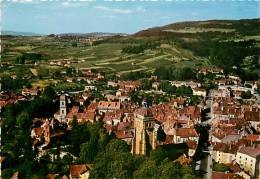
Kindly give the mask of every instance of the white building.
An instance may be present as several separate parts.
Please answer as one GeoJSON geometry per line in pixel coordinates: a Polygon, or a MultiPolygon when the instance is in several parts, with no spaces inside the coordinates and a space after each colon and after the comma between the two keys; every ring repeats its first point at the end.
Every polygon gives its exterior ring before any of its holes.
{"type": "Polygon", "coordinates": [[[260,166],[260,147],[241,147],[237,152],[236,158],[236,162],[240,165],[241,168],[247,172],[253,177],[255,178],[260,176],[259,170],[260,166]]]}

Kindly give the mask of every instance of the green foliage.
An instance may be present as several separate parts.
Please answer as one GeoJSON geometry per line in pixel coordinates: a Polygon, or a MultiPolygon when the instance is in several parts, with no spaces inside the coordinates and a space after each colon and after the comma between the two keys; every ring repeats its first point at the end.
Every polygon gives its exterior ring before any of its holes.
{"type": "Polygon", "coordinates": [[[72,42],[71,46],[72,44],[72,47],[77,47],[79,45],[75,42],[72,42]]]}
{"type": "Polygon", "coordinates": [[[17,170],[9,168],[7,169],[3,169],[1,172],[1,177],[4,179],[10,179],[11,177],[16,171],[17,170]]]}
{"type": "Polygon", "coordinates": [[[34,53],[23,53],[22,55],[16,58],[16,63],[21,64],[23,64],[27,61],[31,62],[29,63],[34,63],[38,60],[42,60],[42,56],[43,58],[42,54],[34,53]]]}
{"type": "Polygon", "coordinates": [[[137,54],[142,53],[146,50],[151,49],[155,49],[161,44],[158,42],[147,42],[137,45],[127,46],[123,48],[122,49],[122,53],[137,54]]]}
{"type": "Polygon", "coordinates": [[[166,135],[164,131],[161,126],[160,126],[157,132],[157,140],[163,142],[165,141],[166,137],[166,135]]]}
{"type": "Polygon", "coordinates": [[[91,138],[90,141],[87,142],[80,145],[80,162],[85,163],[92,163],[96,155],[98,150],[97,145],[97,141],[95,139],[91,138]]]}
{"type": "Polygon", "coordinates": [[[54,87],[48,86],[46,87],[45,88],[43,93],[43,97],[44,96],[50,99],[55,99],[56,95],[56,93],[54,89],[52,88],[54,87]]]}
{"type": "Polygon", "coordinates": [[[76,156],[78,152],[79,154],[79,162],[82,163],[92,163],[98,153],[103,151],[112,137],[113,136],[108,136],[108,135],[103,128],[103,123],[98,121],[87,125],[86,123],[79,125],[77,125],[74,121],[72,132],[70,138],[71,143],[73,151],[76,156]],[[80,153],[78,150],[80,145],[80,153]],[[81,135],[83,131],[84,135],[81,135]]]}
{"type": "Polygon", "coordinates": [[[176,68],[173,66],[165,67],[167,66],[162,66],[157,68],[156,68],[154,72],[154,75],[158,77],[159,79],[164,80],[188,80],[195,79],[195,74],[192,69],[188,67],[180,68],[176,68]]]}
{"type": "Polygon", "coordinates": [[[127,73],[122,76],[122,79],[125,80],[138,80],[140,79],[149,77],[151,74],[149,73],[144,72],[140,71],[132,72],[132,71],[129,73],[127,73]]]}
{"type": "Polygon", "coordinates": [[[243,62],[246,56],[259,55],[259,51],[255,45],[256,42],[253,40],[249,40],[247,41],[241,41],[237,42],[231,41],[215,43],[210,52],[210,59],[213,64],[218,66],[224,69],[225,72],[228,73],[233,71],[232,68],[233,66],[237,66],[239,70],[241,64],[245,63],[243,62]]]}
{"type": "Polygon", "coordinates": [[[170,94],[172,94],[176,93],[176,88],[177,90],[176,86],[171,85],[171,83],[167,81],[161,81],[159,86],[159,90],[160,88],[161,90],[170,94]]]}
{"type": "Polygon", "coordinates": [[[13,79],[9,76],[4,76],[0,78],[1,82],[1,90],[7,91],[16,92],[20,90],[24,87],[30,87],[31,85],[28,80],[25,80],[19,77],[18,77],[15,79],[13,79]]]}
{"type": "Polygon", "coordinates": [[[138,103],[140,106],[142,102],[142,97],[140,95],[138,91],[135,91],[130,94],[131,100],[133,103],[138,103]]]}
{"type": "Polygon", "coordinates": [[[35,159],[36,152],[32,150],[31,127],[32,129],[32,118],[37,117],[50,117],[57,110],[57,106],[53,100],[52,96],[53,92],[49,87],[45,93],[42,96],[34,98],[33,100],[24,102],[20,102],[7,106],[3,112],[2,117],[1,129],[2,134],[1,138],[2,150],[1,149],[2,155],[8,158],[8,167],[15,169],[20,172],[23,177],[28,177],[35,173],[33,170],[37,163],[35,159]]]}
{"type": "Polygon", "coordinates": [[[141,83],[140,88],[144,90],[150,90],[152,87],[152,82],[148,79],[144,79],[140,81],[142,82],[141,83]]]}
{"type": "Polygon", "coordinates": [[[253,95],[252,95],[250,91],[246,91],[245,93],[244,90],[241,94],[241,98],[245,99],[249,99],[252,98],[253,95]]]}
{"type": "Polygon", "coordinates": [[[156,162],[151,160],[148,160],[144,162],[139,169],[134,172],[134,178],[153,178],[155,179],[160,177],[160,173],[159,169],[156,164],[156,162]]]}
{"type": "Polygon", "coordinates": [[[182,175],[181,175],[180,171],[182,167],[179,163],[176,163],[166,160],[164,161],[163,161],[160,167],[161,175],[162,178],[169,179],[174,178],[178,179],[182,179],[182,175]]]}
{"type": "Polygon", "coordinates": [[[189,95],[193,94],[193,92],[191,88],[192,87],[188,87],[183,85],[179,87],[176,89],[176,94],[181,95],[189,95]]]}
{"type": "Polygon", "coordinates": [[[95,165],[92,171],[91,170],[90,178],[130,178],[132,177],[132,173],[134,169],[134,164],[133,156],[129,153],[130,149],[128,145],[123,141],[116,139],[114,139],[109,142],[104,151],[100,153],[97,157],[95,161],[95,165]]]}
{"type": "Polygon", "coordinates": [[[73,76],[77,73],[75,68],[73,67],[67,67],[66,70],[66,75],[71,76],[73,76]]]}
{"type": "Polygon", "coordinates": [[[76,83],[60,83],[56,85],[55,88],[56,91],[80,91],[84,89],[84,86],[80,84],[76,83]]]}
{"type": "Polygon", "coordinates": [[[258,85],[256,90],[259,95],[260,95],[260,85],[258,85]]]}
{"type": "Polygon", "coordinates": [[[229,166],[228,168],[226,165],[219,163],[214,162],[213,169],[213,171],[221,172],[225,172],[229,170],[229,166]]]}
{"type": "Polygon", "coordinates": [[[68,137],[71,145],[71,153],[75,155],[78,155],[80,151],[80,145],[83,143],[87,142],[89,140],[90,136],[87,124],[85,123],[80,125],[77,123],[77,119],[73,119],[72,124],[72,129],[68,137]]]}

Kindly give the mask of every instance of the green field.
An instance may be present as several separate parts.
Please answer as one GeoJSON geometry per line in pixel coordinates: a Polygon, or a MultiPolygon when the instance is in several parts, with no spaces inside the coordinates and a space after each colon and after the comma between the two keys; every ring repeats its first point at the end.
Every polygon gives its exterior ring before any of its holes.
{"type": "MultiPolygon", "coordinates": [[[[190,51],[185,50],[173,45],[165,44],[161,45],[159,48],[152,50],[147,50],[140,54],[123,54],[121,51],[122,48],[128,45],[128,44],[118,42],[118,43],[105,42],[94,46],[90,46],[83,42],[77,42],[78,46],[73,48],[72,44],[73,40],[62,40],[52,37],[44,36],[46,37],[19,37],[5,38],[3,39],[4,49],[2,56],[2,62],[14,63],[16,58],[23,53],[38,53],[43,54],[43,60],[41,61],[39,66],[43,66],[52,70],[52,68],[48,67],[50,60],[56,60],[71,59],[76,60],[80,63],[72,64],[71,65],[77,68],[93,68],[103,72],[120,72],[124,73],[132,71],[151,71],[160,66],[174,65],[179,66],[193,66],[201,64],[201,60],[193,55],[190,51]]],[[[36,72],[38,67],[34,67],[34,68],[36,72]]]]}

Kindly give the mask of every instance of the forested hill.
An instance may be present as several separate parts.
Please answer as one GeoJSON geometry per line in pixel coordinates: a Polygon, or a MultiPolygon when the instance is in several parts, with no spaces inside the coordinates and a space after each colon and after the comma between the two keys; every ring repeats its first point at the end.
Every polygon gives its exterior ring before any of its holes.
{"type": "Polygon", "coordinates": [[[260,18],[256,18],[258,19],[252,19],[230,20],[217,20],[199,21],[195,21],[179,22],[159,27],[150,28],[145,30],[139,31],[132,36],[137,37],[160,36],[170,35],[176,33],[188,34],[192,34],[210,32],[222,32],[229,33],[233,32],[243,35],[260,35],[260,18]]]}

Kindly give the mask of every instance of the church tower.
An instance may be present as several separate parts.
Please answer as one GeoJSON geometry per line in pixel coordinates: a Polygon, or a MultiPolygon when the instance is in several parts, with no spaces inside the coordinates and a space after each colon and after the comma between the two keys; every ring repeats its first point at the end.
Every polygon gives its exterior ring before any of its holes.
{"type": "Polygon", "coordinates": [[[61,95],[60,98],[60,122],[62,122],[66,123],[67,122],[66,119],[67,112],[66,107],[66,96],[65,95],[61,95]]]}
{"type": "Polygon", "coordinates": [[[155,121],[152,114],[151,109],[147,108],[141,108],[137,110],[136,111],[134,115],[134,136],[132,144],[132,152],[133,154],[142,155],[146,155],[149,150],[149,146],[151,149],[155,149],[156,147],[156,137],[154,128],[155,126],[155,121]]]}

